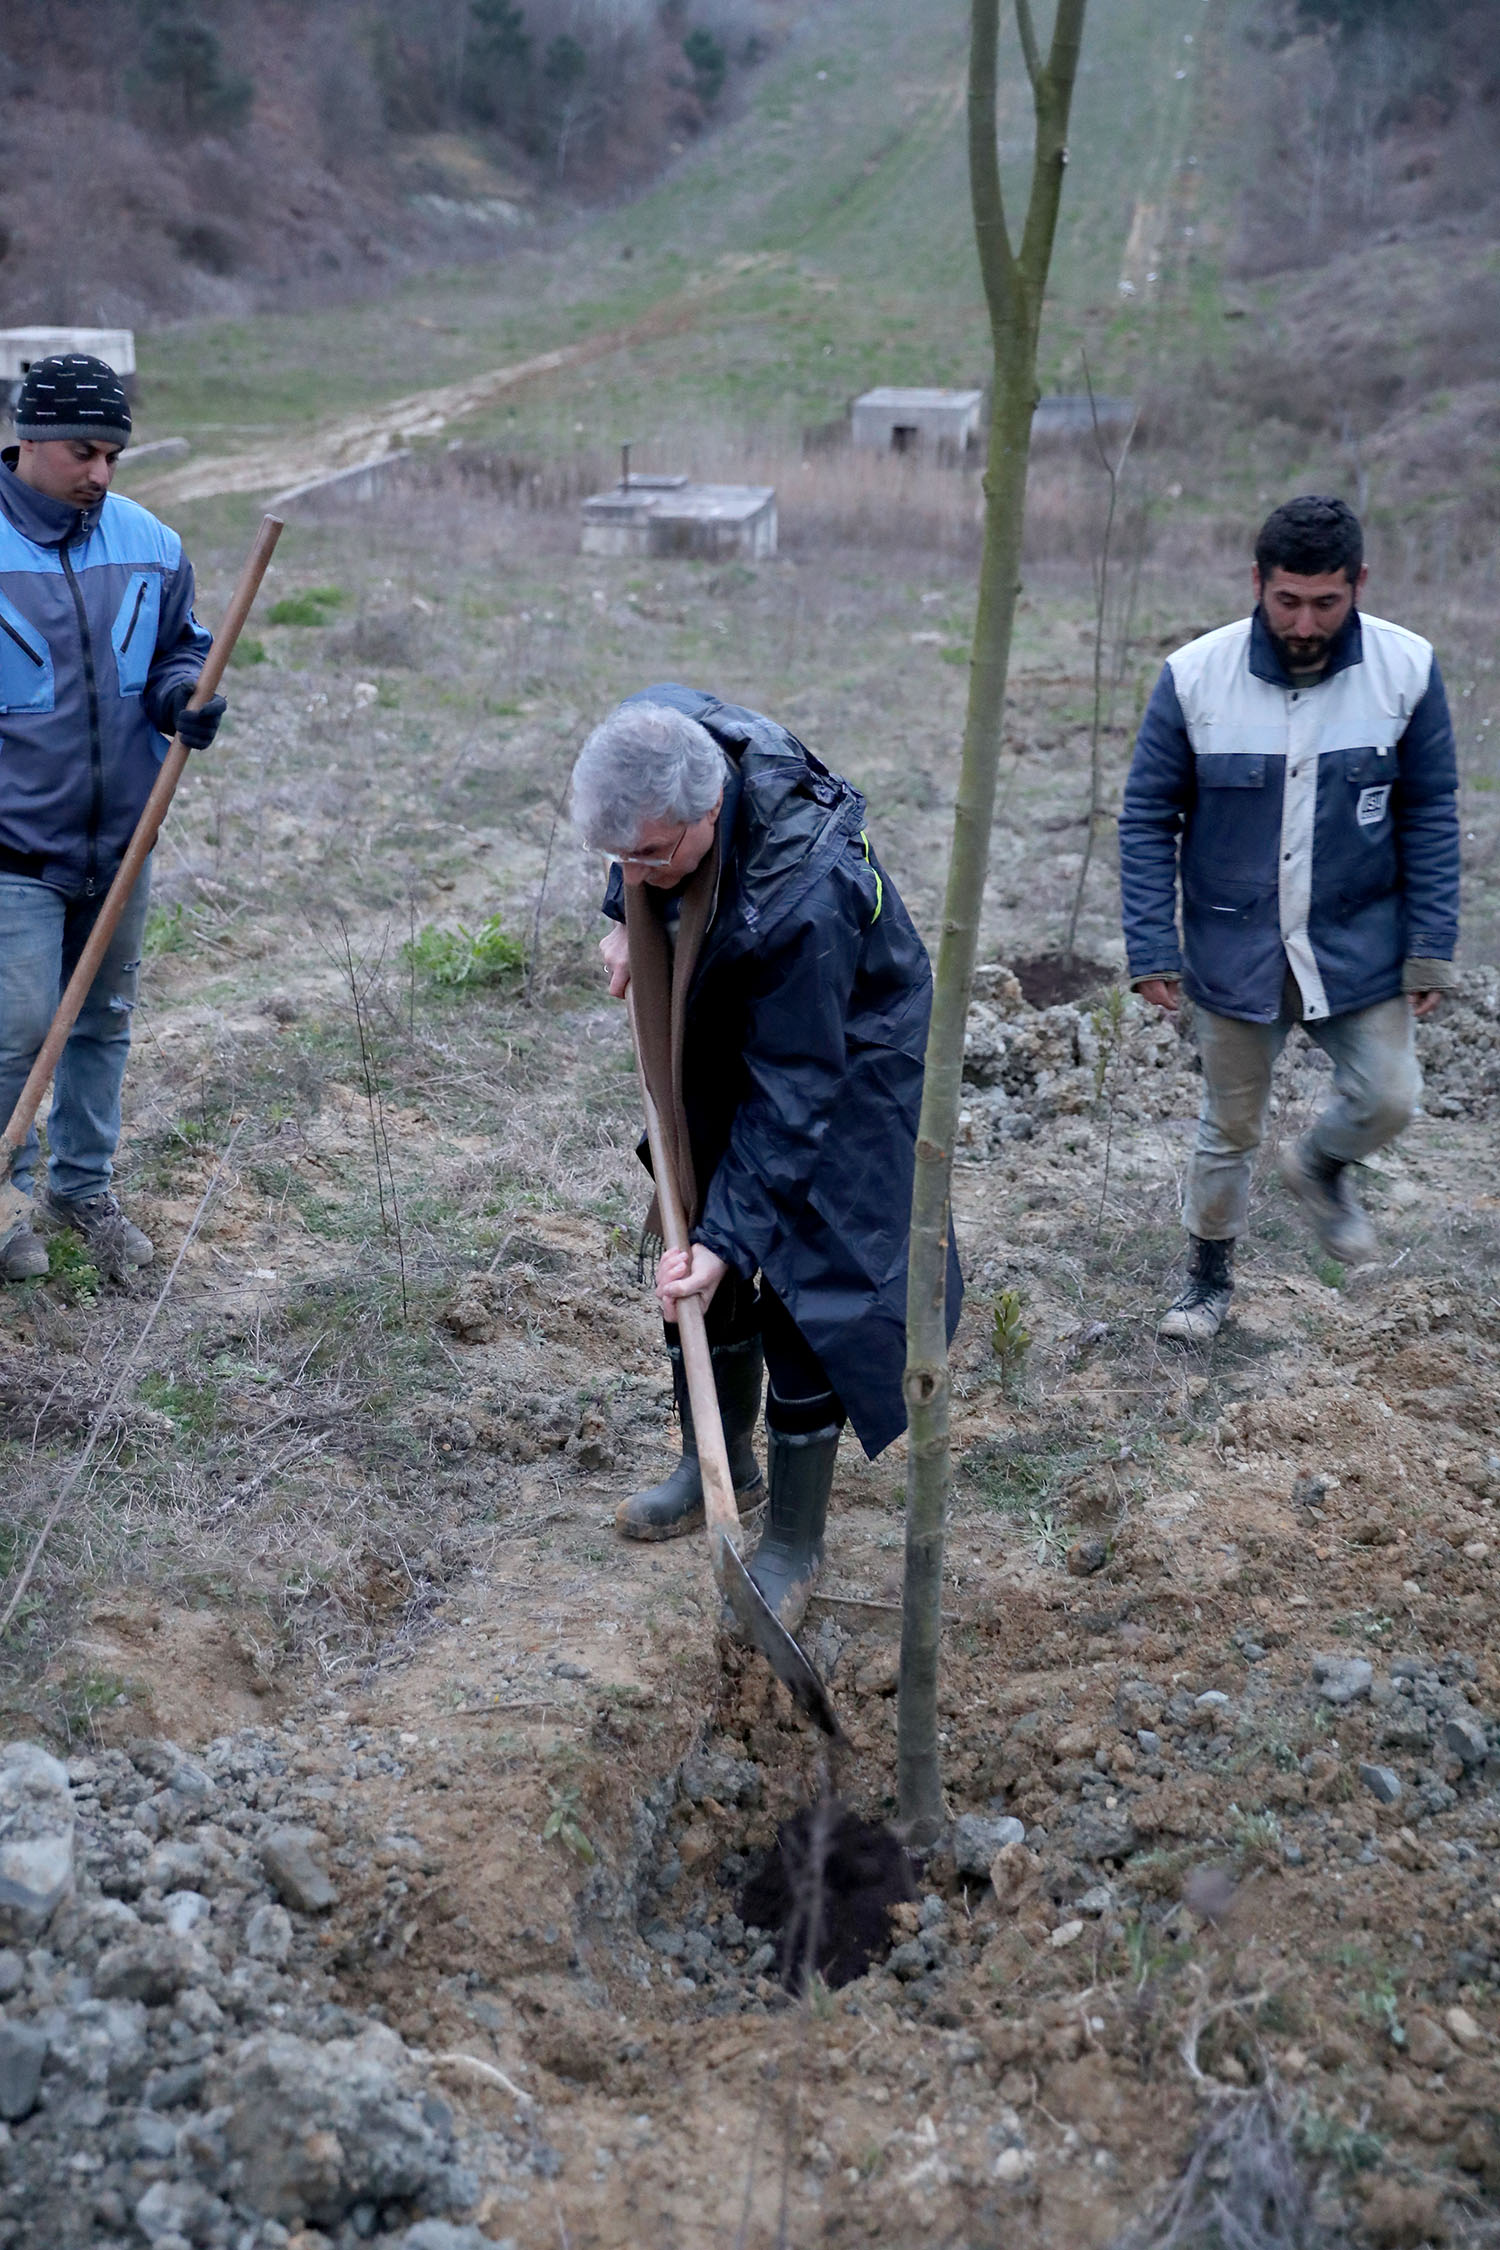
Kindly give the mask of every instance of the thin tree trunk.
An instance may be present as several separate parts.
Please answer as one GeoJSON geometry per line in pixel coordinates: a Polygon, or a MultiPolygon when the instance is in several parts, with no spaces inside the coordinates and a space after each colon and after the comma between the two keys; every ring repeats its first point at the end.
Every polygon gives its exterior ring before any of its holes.
{"type": "Polygon", "coordinates": [[[908,1838],[918,1846],[932,1842],[943,1822],[937,1712],[943,1537],[951,1478],[946,1303],[952,1154],[959,1108],[964,1040],[992,827],[1008,667],[1019,574],[1039,327],[1066,162],[1066,131],[1087,0],[1058,0],[1050,51],[1041,57],[1028,0],[1014,0],[1018,30],[1032,87],[1036,122],[1032,179],[1020,249],[1013,250],[1004,212],[996,135],[999,0],[973,0],[967,127],[976,242],[991,321],[994,377],[983,550],[966,722],[916,1154],[908,1285],[905,1394],[910,1424],[898,1731],[899,1807],[908,1838]]]}

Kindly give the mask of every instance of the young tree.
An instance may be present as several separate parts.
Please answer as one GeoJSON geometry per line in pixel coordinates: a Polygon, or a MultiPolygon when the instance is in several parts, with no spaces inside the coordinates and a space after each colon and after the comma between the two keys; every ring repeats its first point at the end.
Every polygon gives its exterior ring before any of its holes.
{"type": "Polygon", "coordinates": [[[1066,133],[1088,0],[1058,0],[1049,50],[1042,55],[1029,0],[1014,0],[1017,27],[1033,97],[1035,132],[1031,183],[1019,249],[1008,229],[998,158],[996,108],[1000,0],[972,0],[968,103],[968,146],[974,227],[991,329],[994,372],[984,539],[966,721],[917,1146],[908,1284],[905,1392],[910,1422],[898,1733],[899,1806],[911,1842],[932,1842],[944,1818],[937,1738],[937,1695],[944,1526],[951,1479],[946,1307],[952,1153],[959,1108],[964,1039],[991,833],[1020,556],[1040,322],[1067,159],[1066,133]]]}

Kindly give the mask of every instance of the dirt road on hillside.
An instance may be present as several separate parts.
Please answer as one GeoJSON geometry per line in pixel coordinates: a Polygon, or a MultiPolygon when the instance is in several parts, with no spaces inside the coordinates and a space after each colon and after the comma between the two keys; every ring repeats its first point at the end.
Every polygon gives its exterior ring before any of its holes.
{"type": "Polygon", "coordinates": [[[210,497],[286,490],[337,471],[373,462],[416,439],[430,439],[519,385],[695,325],[704,303],[734,286],[748,270],[777,262],[769,258],[737,257],[724,261],[725,269],[652,307],[639,320],[453,383],[409,394],[383,407],[346,417],[297,440],[276,439],[241,453],[200,461],[144,483],[131,495],[156,509],[210,497]]]}

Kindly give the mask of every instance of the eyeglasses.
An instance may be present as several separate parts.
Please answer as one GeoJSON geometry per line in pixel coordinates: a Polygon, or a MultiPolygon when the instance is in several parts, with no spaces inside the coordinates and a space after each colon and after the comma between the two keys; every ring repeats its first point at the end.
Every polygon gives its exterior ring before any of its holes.
{"type": "Polygon", "coordinates": [[[680,850],[691,823],[684,823],[670,851],[664,856],[614,851],[607,851],[605,856],[625,867],[653,870],[667,869],[671,866],[680,850]]]}

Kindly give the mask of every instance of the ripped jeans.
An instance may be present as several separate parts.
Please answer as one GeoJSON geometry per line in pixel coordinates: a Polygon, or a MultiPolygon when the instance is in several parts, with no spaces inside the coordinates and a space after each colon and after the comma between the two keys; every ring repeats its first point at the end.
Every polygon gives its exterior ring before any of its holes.
{"type": "MultiPolygon", "coordinates": [[[[55,1076],[48,1128],[50,1193],[65,1201],[85,1199],[109,1189],[120,1128],[122,1083],[129,1051],[151,877],[149,859],[125,908],[89,994],[66,1043],[55,1076]]],[[[102,898],[72,899],[38,879],[0,871],[0,1129],[8,1119],[44,1039],[61,996],[103,902],[102,898]]],[[[15,1161],[11,1181],[24,1192],[31,1192],[39,1141],[34,1126],[15,1161]]]]}

